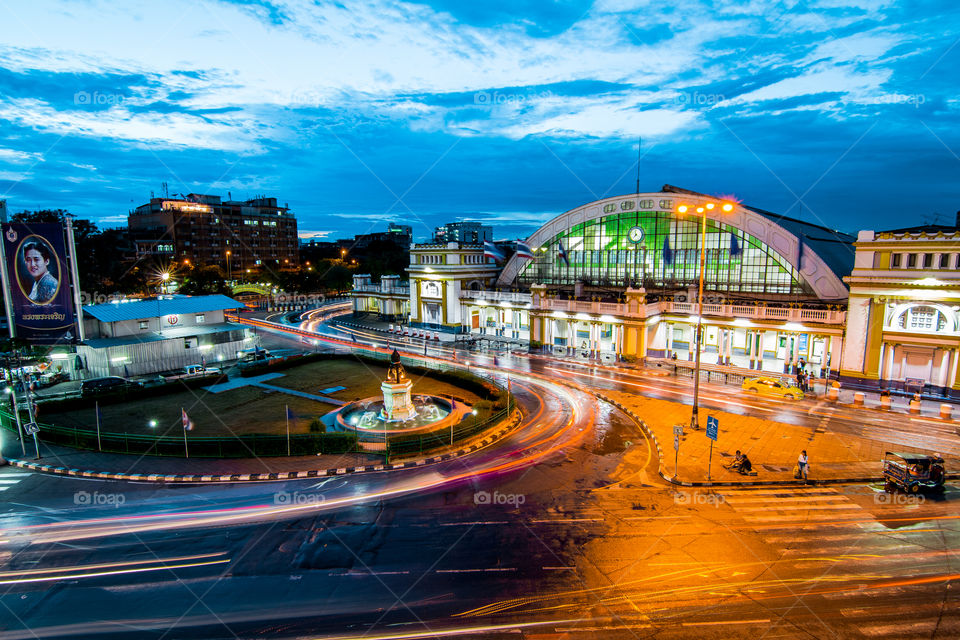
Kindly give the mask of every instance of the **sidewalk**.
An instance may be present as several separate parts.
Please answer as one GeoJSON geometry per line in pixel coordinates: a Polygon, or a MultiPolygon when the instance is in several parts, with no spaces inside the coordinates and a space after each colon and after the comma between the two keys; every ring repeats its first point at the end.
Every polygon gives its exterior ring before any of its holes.
{"type": "MultiPolygon", "coordinates": [[[[604,390],[600,396],[629,412],[645,426],[659,452],[660,476],[671,482],[685,485],[736,484],[800,484],[805,481],[793,479],[793,470],[800,451],[806,449],[810,458],[810,482],[879,482],[881,477],[881,462],[887,450],[930,454],[928,449],[892,444],[847,433],[832,433],[826,417],[817,426],[799,426],[756,417],[733,414],[713,409],[700,409],[700,420],[705,426],[707,414],[719,419],[718,441],[714,443],[710,479],[707,475],[710,441],[703,430],[690,431],[691,406],[617,391],[604,390]],[[722,467],[730,463],[737,448],[748,454],[757,476],[745,476],[722,467]],[[678,424],[685,425],[679,451],[675,453],[673,427],[678,424]]],[[[960,437],[951,451],[938,451],[945,459],[947,470],[956,473],[960,468],[960,437]]]]}

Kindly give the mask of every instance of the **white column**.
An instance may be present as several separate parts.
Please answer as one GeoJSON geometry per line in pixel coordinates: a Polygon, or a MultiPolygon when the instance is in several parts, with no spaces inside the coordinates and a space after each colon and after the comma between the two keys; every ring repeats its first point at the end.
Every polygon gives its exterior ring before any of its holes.
{"type": "Polygon", "coordinates": [[[672,323],[666,323],[666,351],[665,355],[668,359],[670,357],[673,349],[673,334],[674,332],[672,323]]]}
{"type": "Polygon", "coordinates": [[[939,379],[938,386],[944,387],[947,386],[947,378],[952,352],[950,349],[942,349],[942,355],[938,379],[939,379]]]}
{"type": "Polygon", "coordinates": [[[575,327],[575,322],[571,320],[567,320],[567,340],[568,354],[574,354],[578,346],[575,327]]]}
{"type": "Polygon", "coordinates": [[[763,339],[764,333],[762,330],[758,330],[756,334],[756,339],[757,369],[762,371],[763,357],[763,339]]]}
{"type": "Polygon", "coordinates": [[[727,337],[725,357],[725,364],[729,365],[732,360],[732,353],[734,338],[734,329],[727,329],[727,337]]]}
{"type": "Polygon", "coordinates": [[[893,364],[895,355],[896,345],[892,344],[884,343],[885,355],[885,361],[883,369],[881,373],[881,379],[890,380],[893,378],[893,364]]]}

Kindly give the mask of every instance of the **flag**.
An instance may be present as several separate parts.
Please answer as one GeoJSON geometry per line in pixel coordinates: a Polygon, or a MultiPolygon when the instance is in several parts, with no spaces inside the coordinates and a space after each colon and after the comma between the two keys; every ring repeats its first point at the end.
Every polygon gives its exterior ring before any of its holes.
{"type": "Polygon", "coordinates": [[[798,272],[801,271],[804,251],[804,237],[802,232],[799,237],[798,250],[797,265],[796,267],[798,272]]]}
{"type": "Polygon", "coordinates": [[[181,410],[181,416],[182,424],[184,431],[190,431],[194,429],[194,424],[187,414],[183,408],[181,410]]]}
{"type": "Polygon", "coordinates": [[[292,410],[286,405],[286,419],[292,424],[296,427],[296,417],[292,410]]]}
{"type": "Polygon", "coordinates": [[[484,245],[484,257],[492,258],[496,261],[501,261],[505,258],[502,252],[491,242],[485,240],[484,245]]]}
{"type": "Polygon", "coordinates": [[[569,267],[570,263],[566,252],[563,246],[562,242],[558,241],[558,255],[559,259],[563,261],[565,265],[569,267]]]}
{"type": "Polygon", "coordinates": [[[742,254],[742,250],[738,242],[737,238],[735,234],[731,233],[730,250],[730,256],[734,257],[738,256],[742,254]]]}
{"type": "Polygon", "coordinates": [[[669,236],[665,236],[663,246],[662,253],[665,266],[666,265],[672,265],[674,261],[674,253],[670,246],[669,241],[669,236]]]}
{"type": "Polygon", "coordinates": [[[525,258],[532,259],[535,257],[533,252],[530,246],[524,242],[520,241],[517,241],[516,246],[516,255],[520,258],[525,258]]]}

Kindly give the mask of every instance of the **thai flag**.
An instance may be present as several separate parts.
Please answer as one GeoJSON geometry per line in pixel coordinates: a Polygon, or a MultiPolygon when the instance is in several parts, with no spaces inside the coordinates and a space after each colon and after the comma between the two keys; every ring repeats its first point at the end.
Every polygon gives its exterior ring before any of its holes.
{"type": "Polygon", "coordinates": [[[559,259],[563,261],[565,265],[569,267],[569,259],[567,254],[563,246],[562,242],[558,241],[558,255],[559,259]]]}
{"type": "Polygon", "coordinates": [[[484,257],[488,258],[492,258],[496,261],[502,261],[506,258],[501,251],[491,242],[485,240],[484,245],[484,257]]]}
{"type": "Polygon", "coordinates": [[[292,410],[291,410],[287,404],[286,409],[286,419],[296,427],[296,416],[292,410]]]}
{"type": "Polygon", "coordinates": [[[535,256],[530,246],[526,243],[521,241],[517,241],[516,246],[516,253],[517,257],[522,258],[533,259],[535,256]]]}
{"type": "Polygon", "coordinates": [[[183,408],[181,410],[181,416],[182,424],[184,431],[190,431],[194,429],[194,424],[187,414],[183,408]]]}

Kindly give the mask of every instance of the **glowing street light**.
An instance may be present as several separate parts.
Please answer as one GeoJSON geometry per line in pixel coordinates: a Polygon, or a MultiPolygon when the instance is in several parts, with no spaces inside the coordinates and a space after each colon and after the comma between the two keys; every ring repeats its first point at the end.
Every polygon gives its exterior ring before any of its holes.
{"type": "MultiPolygon", "coordinates": [[[[716,203],[708,202],[694,208],[701,219],[700,262],[696,332],[694,342],[696,348],[695,357],[694,382],[694,392],[690,427],[694,430],[699,430],[698,415],[699,386],[700,372],[700,364],[702,345],[702,338],[703,294],[706,251],[705,247],[706,241],[706,227],[707,211],[711,211],[716,208],[716,203]]],[[[720,207],[722,211],[728,213],[733,210],[733,205],[728,202],[723,202],[720,207]]],[[[677,213],[686,214],[691,209],[687,205],[682,204],[677,207],[677,213]]]]}

